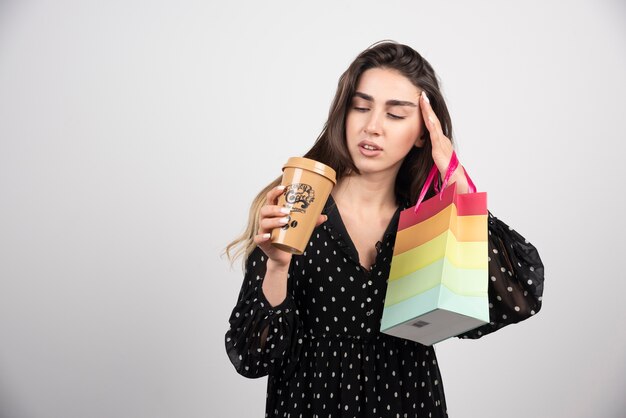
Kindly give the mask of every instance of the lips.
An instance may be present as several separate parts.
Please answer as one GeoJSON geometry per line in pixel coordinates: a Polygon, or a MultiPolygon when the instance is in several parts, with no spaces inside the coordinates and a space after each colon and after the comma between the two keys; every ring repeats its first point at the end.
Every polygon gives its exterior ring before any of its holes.
{"type": "Polygon", "coordinates": [[[360,154],[367,158],[374,158],[378,157],[382,155],[382,148],[373,142],[367,140],[363,140],[358,145],[360,154]]]}
{"type": "Polygon", "coordinates": [[[374,143],[374,142],[369,141],[365,140],[359,143],[358,146],[364,149],[371,151],[378,151],[382,150],[382,148],[374,143]]]}

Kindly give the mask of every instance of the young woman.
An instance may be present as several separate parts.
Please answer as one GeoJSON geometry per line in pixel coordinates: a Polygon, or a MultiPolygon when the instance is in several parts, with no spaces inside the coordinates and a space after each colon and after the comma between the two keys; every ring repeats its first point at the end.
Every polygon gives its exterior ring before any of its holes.
{"type": "MultiPolygon", "coordinates": [[[[338,179],[304,254],[296,257],[269,245],[270,230],[285,225],[285,214],[278,205],[280,176],[260,193],[252,205],[247,231],[227,247],[228,254],[236,246],[245,258],[245,277],[225,338],[227,352],[238,373],[251,378],[269,375],[265,417],[447,417],[442,381],[433,348],[380,333],[379,328],[400,210],[413,206],[430,169],[434,163],[443,178],[453,153],[451,120],[432,66],[410,47],[386,40],[363,51],[342,76],[323,131],[306,156],[333,167],[338,179]]],[[[490,323],[466,333],[460,338],[476,338],[532,316],[540,310],[543,287],[543,266],[535,247],[489,212],[489,275],[490,323]]],[[[448,184],[456,182],[458,193],[467,193],[468,183],[459,164],[448,184]]]]}

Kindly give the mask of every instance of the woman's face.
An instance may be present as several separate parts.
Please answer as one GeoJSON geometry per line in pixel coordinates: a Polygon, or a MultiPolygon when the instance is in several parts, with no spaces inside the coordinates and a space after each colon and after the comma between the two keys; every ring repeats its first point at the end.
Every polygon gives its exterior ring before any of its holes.
{"type": "Polygon", "coordinates": [[[405,77],[395,70],[380,68],[372,68],[362,73],[357,85],[355,94],[348,110],[346,121],[346,136],[349,152],[356,166],[362,174],[381,172],[397,173],[404,158],[413,146],[424,146],[424,125],[419,107],[420,90],[405,77]]]}

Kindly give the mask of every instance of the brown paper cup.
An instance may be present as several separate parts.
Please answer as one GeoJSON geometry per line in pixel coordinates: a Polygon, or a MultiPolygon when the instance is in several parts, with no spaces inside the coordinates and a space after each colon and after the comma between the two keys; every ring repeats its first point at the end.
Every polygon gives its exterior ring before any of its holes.
{"type": "Polygon", "coordinates": [[[271,236],[272,245],[287,252],[298,255],[303,253],[309,241],[317,220],[323,209],[332,189],[336,183],[336,173],[331,167],[311,159],[298,157],[291,157],[283,167],[283,176],[281,184],[286,187],[277,204],[290,209],[289,220],[285,226],[273,230],[271,236]]]}

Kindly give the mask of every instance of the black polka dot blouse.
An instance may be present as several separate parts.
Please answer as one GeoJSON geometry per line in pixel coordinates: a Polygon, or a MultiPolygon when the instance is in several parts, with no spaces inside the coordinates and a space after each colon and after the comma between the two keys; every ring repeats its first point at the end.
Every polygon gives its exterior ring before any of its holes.
{"type": "MultiPolygon", "coordinates": [[[[400,205],[377,247],[378,254],[375,263],[369,271],[360,265],[357,251],[347,232],[331,195],[323,212],[329,216],[326,222],[315,229],[304,255],[292,257],[288,279],[288,296],[280,305],[272,307],[265,298],[261,286],[265,274],[267,256],[257,247],[246,260],[245,275],[239,297],[230,317],[230,327],[225,336],[226,351],[237,372],[249,378],[268,377],[265,417],[447,417],[442,380],[434,351],[432,347],[380,333],[380,322],[400,211],[410,205],[400,205]],[[266,339],[262,343],[261,334],[266,328],[266,339]]],[[[510,324],[526,319],[540,311],[543,288],[543,266],[536,249],[520,235],[490,213],[488,214],[490,323],[463,334],[459,338],[477,338],[510,324]]]]}

